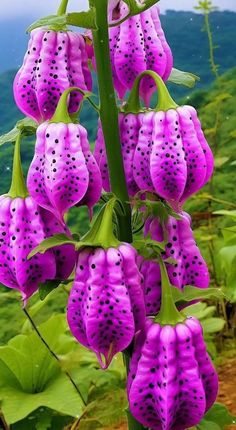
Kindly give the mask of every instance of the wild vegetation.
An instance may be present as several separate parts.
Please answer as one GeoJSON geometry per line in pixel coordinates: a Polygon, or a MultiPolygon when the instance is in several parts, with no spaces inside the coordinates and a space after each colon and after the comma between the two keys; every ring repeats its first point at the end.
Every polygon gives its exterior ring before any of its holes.
{"type": "MultiPolygon", "coordinates": [[[[1,325],[0,342],[0,398],[5,400],[2,426],[7,429],[5,421],[11,423],[11,430],[41,430],[54,429],[87,430],[123,428],[127,403],[125,391],[126,377],[121,354],[117,355],[108,371],[102,373],[94,355],[76,342],[69,332],[65,316],[65,306],[70,288],[69,284],[63,283],[57,288],[49,284],[30,299],[28,306],[28,319],[20,307],[20,294],[1,286],[0,321],[1,325]],[[39,332],[50,348],[46,348],[35,329],[39,332]],[[71,377],[79,389],[79,396],[71,383],[71,377]],[[87,406],[82,416],[83,400],[87,406]]],[[[208,351],[217,366],[233,354],[236,314],[236,182],[235,171],[236,161],[234,148],[236,143],[236,76],[231,49],[225,50],[232,35],[231,25],[235,22],[235,14],[229,13],[209,12],[202,8],[213,27],[214,44],[220,44],[224,54],[218,49],[210,51],[212,63],[208,63],[209,47],[206,32],[202,31],[205,16],[185,13],[168,12],[163,19],[172,49],[178,53],[178,67],[200,75],[204,86],[186,91],[175,91],[179,101],[190,104],[198,110],[202,125],[215,156],[215,172],[212,181],[186,203],[185,210],[191,213],[196,240],[209,266],[212,286],[223,292],[220,300],[212,298],[185,308],[185,314],[195,316],[201,321],[208,351]],[[227,30],[218,35],[217,26],[223,26],[222,22],[227,23],[227,30]],[[204,67],[199,71],[199,57],[204,57],[204,67]],[[183,43],[178,44],[175,36],[181,32],[183,43]],[[219,62],[220,68],[213,69],[219,62]],[[204,46],[200,54],[198,48],[204,46]]],[[[1,133],[7,132],[21,116],[11,100],[11,87],[15,71],[1,74],[0,87],[3,102],[0,106],[1,133]]],[[[196,428],[200,430],[218,430],[234,423],[234,417],[221,404],[215,404],[196,428]]],[[[0,168],[1,175],[0,194],[6,193],[10,185],[12,166],[13,145],[9,143],[1,147],[0,168]]],[[[88,228],[86,208],[75,208],[68,214],[68,222],[72,232],[84,234],[88,228]]],[[[82,123],[88,125],[92,143],[95,139],[97,127],[97,117],[85,103],[81,119],[82,123]]],[[[22,145],[23,168],[26,173],[34,151],[34,141],[29,137],[22,145]]]]}

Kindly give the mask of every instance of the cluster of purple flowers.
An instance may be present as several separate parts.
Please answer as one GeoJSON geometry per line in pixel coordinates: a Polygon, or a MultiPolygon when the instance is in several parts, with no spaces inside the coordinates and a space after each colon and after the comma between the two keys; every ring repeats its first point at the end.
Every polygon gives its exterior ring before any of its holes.
{"type": "MultiPolygon", "coordinates": [[[[42,255],[37,254],[28,261],[27,256],[42,240],[56,233],[70,234],[64,219],[65,213],[74,205],[87,205],[90,211],[100,198],[102,190],[110,191],[109,172],[102,129],[99,123],[94,155],[91,151],[85,128],[79,124],[54,121],[54,115],[59,100],[64,91],[73,86],[89,92],[92,87],[92,76],[88,65],[89,57],[96,68],[92,45],[86,46],[86,38],[71,31],[36,29],[32,33],[23,65],[17,73],[14,84],[15,100],[21,111],[38,122],[35,154],[28,173],[27,184],[29,195],[10,194],[0,197],[0,281],[8,287],[19,289],[25,302],[38,288],[40,283],[50,279],[66,279],[75,268],[75,277],[68,304],[68,321],[71,331],[78,341],[95,352],[102,367],[108,367],[114,355],[130,346],[132,350],[127,389],[131,412],[140,423],[153,430],[183,430],[197,424],[214,402],[217,394],[217,376],[206,351],[201,326],[193,317],[175,325],[156,323],[153,318],[159,313],[162,297],[162,280],[160,266],[156,260],[147,260],[140,256],[131,244],[121,243],[117,248],[85,247],[76,253],[71,244],[53,248],[42,255]]],[[[167,271],[171,284],[180,289],[187,285],[205,288],[209,287],[209,273],[205,262],[194,240],[190,216],[182,210],[183,203],[209,180],[213,171],[213,156],[205,138],[195,109],[189,105],[158,111],[147,109],[139,113],[120,113],[119,120],[121,145],[128,191],[131,198],[139,191],[148,191],[165,200],[179,213],[178,219],[171,217],[163,223],[156,217],[150,216],[145,223],[144,234],[159,242],[165,241],[165,250],[162,254],[163,260],[173,257],[175,264],[168,264],[167,271]]],[[[138,75],[150,69],[164,80],[168,80],[173,64],[173,57],[161,26],[158,7],[154,7],[110,28],[110,54],[115,90],[122,101],[127,91],[131,89],[138,75]]],[[[155,86],[151,76],[145,76],[140,85],[140,95],[148,107],[155,86]]],[[[127,5],[120,0],[110,3],[109,20],[115,22],[127,13],[127,5]]],[[[82,95],[72,90],[68,97],[68,113],[72,114],[78,111],[82,95]]]]}

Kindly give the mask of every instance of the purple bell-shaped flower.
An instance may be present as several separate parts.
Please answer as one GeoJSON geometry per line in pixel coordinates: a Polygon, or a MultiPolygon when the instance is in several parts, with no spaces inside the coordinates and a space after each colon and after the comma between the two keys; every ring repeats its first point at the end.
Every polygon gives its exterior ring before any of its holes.
{"type": "Polygon", "coordinates": [[[29,197],[24,181],[20,161],[20,134],[15,145],[12,184],[9,193],[0,197],[0,282],[7,287],[19,290],[25,303],[30,296],[38,289],[40,283],[50,280],[57,279],[62,280],[67,278],[73,270],[76,258],[74,247],[70,245],[65,245],[53,248],[42,255],[38,254],[34,255],[31,259],[27,258],[30,252],[45,239],[57,233],[64,233],[68,235],[71,234],[65,224],[61,223],[50,213],[44,209],[40,208],[30,195],[29,197]]]}
{"type": "Polygon", "coordinates": [[[90,211],[100,198],[102,186],[101,174],[96,161],[90,149],[89,143],[86,130],[82,125],[73,123],[68,113],[67,106],[67,99],[69,92],[76,91],[76,87],[65,91],[61,98],[54,116],[50,122],[45,122],[38,127],[35,151],[35,154],[29,169],[27,181],[27,185],[30,193],[37,203],[54,214],[58,219],[62,219],[66,211],[73,206],[78,205],[87,205],[90,211]]]}
{"type": "Polygon", "coordinates": [[[206,351],[206,347],[204,343],[201,325],[195,318],[182,316],[175,307],[171,295],[170,285],[164,263],[160,259],[160,264],[162,276],[162,306],[159,314],[153,322],[148,321],[145,329],[137,334],[130,364],[128,383],[128,395],[131,414],[144,426],[156,430],[184,430],[198,424],[215,401],[218,389],[218,380],[216,372],[206,351]]]}

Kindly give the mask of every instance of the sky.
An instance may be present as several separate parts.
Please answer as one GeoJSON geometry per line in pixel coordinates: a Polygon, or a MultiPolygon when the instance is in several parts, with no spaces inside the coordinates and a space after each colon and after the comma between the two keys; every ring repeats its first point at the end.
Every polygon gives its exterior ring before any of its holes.
{"type": "MultiPolygon", "coordinates": [[[[0,0],[0,21],[13,18],[22,17],[27,17],[29,16],[36,19],[40,16],[45,16],[50,14],[55,13],[60,0],[41,0],[37,1],[33,0],[0,0]]],[[[166,9],[185,10],[192,10],[195,4],[197,4],[197,0],[160,0],[160,7],[163,13],[166,9]]],[[[236,0],[213,0],[214,5],[218,6],[222,10],[232,10],[236,11],[236,0]]],[[[78,11],[78,3],[81,10],[87,7],[87,0],[69,0],[69,6],[68,10],[78,11]]]]}

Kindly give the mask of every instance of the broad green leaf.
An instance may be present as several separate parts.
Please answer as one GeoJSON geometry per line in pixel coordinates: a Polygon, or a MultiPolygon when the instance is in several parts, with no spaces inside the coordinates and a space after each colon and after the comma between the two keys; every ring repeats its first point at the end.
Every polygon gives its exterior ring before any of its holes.
{"type": "Polygon", "coordinates": [[[230,271],[232,266],[232,264],[236,256],[236,245],[231,245],[233,246],[227,246],[223,247],[220,251],[220,253],[222,264],[226,272],[226,273],[230,271]]]}
{"type": "Polygon", "coordinates": [[[189,306],[182,311],[187,315],[190,315],[195,317],[200,320],[201,320],[207,317],[211,316],[215,313],[216,309],[216,307],[214,306],[207,306],[207,304],[203,302],[199,302],[199,303],[189,306]]]}
{"type": "Polygon", "coordinates": [[[78,243],[66,235],[64,234],[57,234],[53,236],[48,238],[43,241],[36,247],[31,251],[27,258],[29,259],[31,258],[38,253],[43,254],[48,250],[56,246],[60,246],[66,244],[71,244],[75,245],[78,243]]]}
{"type": "Polygon", "coordinates": [[[78,12],[70,13],[62,15],[50,15],[45,17],[38,20],[32,24],[27,28],[27,32],[31,32],[34,29],[40,27],[49,27],[58,30],[65,28],[68,25],[91,29],[96,29],[95,16],[93,9],[85,12],[78,12]]]}
{"type": "MultiPolygon", "coordinates": [[[[76,417],[81,415],[83,408],[83,404],[79,395],[59,365],[57,361],[50,353],[34,331],[29,335],[19,335],[12,339],[6,346],[0,347],[0,379],[1,383],[0,392],[0,397],[2,406],[2,410],[7,422],[11,424],[23,419],[41,406],[46,407],[64,414],[76,417]]],[[[50,318],[47,322],[42,324],[39,328],[40,332],[53,350],[59,355],[68,353],[71,348],[71,344],[72,340],[70,336],[65,336],[66,325],[64,315],[58,315],[50,318]]]]}
{"type": "Polygon", "coordinates": [[[195,83],[201,79],[197,76],[191,73],[182,71],[175,68],[172,68],[172,70],[169,78],[168,81],[175,84],[186,86],[190,88],[194,87],[197,84],[195,83]]]}
{"type": "Polygon", "coordinates": [[[236,245],[236,226],[234,226],[230,227],[224,228],[221,230],[223,235],[224,239],[226,245],[236,245]]]}
{"type": "Polygon", "coordinates": [[[213,430],[213,424],[217,426],[219,426],[214,429],[219,430],[217,429],[224,430],[226,426],[236,424],[236,416],[231,415],[225,405],[219,403],[215,403],[212,407],[206,414],[204,418],[197,427],[197,429],[202,430],[213,430]]]}
{"type": "Polygon", "coordinates": [[[183,290],[180,290],[175,287],[173,287],[172,292],[174,298],[176,302],[178,301],[189,302],[194,300],[205,299],[220,299],[224,298],[224,294],[222,290],[218,288],[211,288],[203,289],[192,286],[185,286],[183,290]]]}
{"type": "Polygon", "coordinates": [[[225,320],[221,319],[223,318],[212,317],[212,318],[203,319],[201,322],[203,329],[204,334],[211,334],[216,333],[222,331],[225,325],[225,320]]]}
{"type": "Polygon", "coordinates": [[[198,424],[197,429],[202,430],[221,430],[221,428],[216,422],[208,420],[203,419],[199,425],[198,424]]]}
{"type": "Polygon", "coordinates": [[[17,122],[14,128],[5,134],[1,136],[0,137],[0,146],[6,143],[11,143],[16,141],[17,137],[20,132],[23,136],[27,136],[34,135],[35,133],[37,128],[37,124],[32,120],[27,117],[17,122]]]}
{"type": "Polygon", "coordinates": [[[212,213],[215,213],[213,214],[227,216],[231,218],[235,221],[236,221],[236,210],[219,210],[212,213]]]}

